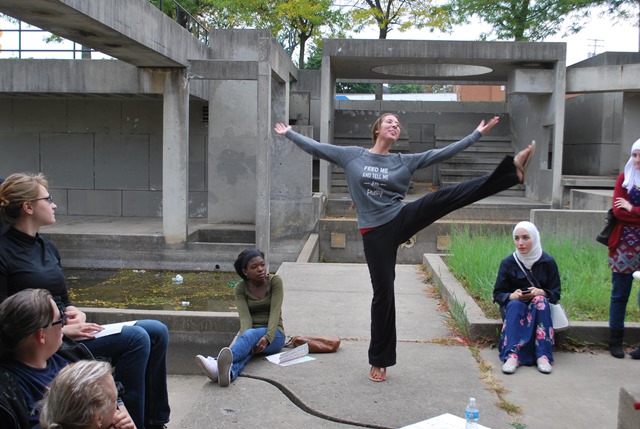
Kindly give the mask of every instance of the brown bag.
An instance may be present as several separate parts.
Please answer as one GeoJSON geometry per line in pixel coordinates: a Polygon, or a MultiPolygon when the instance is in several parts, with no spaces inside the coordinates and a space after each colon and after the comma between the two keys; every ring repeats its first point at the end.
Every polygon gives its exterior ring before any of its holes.
{"type": "Polygon", "coordinates": [[[313,336],[298,335],[300,336],[294,336],[287,342],[286,346],[292,347],[296,347],[301,345],[307,343],[309,347],[309,353],[325,353],[336,352],[340,345],[340,338],[333,335],[313,336]]]}

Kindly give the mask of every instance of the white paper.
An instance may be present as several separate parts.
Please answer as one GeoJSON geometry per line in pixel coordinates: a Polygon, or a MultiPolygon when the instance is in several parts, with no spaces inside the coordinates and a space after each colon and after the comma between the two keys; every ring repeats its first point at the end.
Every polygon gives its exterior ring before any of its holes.
{"type": "Polygon", "coordinates": [[[315,358],[308,356],[308,344],[305,343],[291,350],[271,355],[266,357],[267,360],[273,363],[277,364],[281,366],[287,366],[308,361],[315,360],[315,358]]]}
{"type": "MultiPolygon", "coordinates": [[[[117,323],[102,325],[103,330],[99,332],[94,334],[94,338],[99,338],[112,335],[121,333],[123,326],[132,326],[138,321],[136,320],[132,321],[129,321],[117,323]]],[[[86,338],[83,338],[78,341],[86,340],[86,338]]]]}
{"type": "MultiPolygon", "coordinates": [[[[447,413],[436,417],[401,428],[402,429],[464,429],[466,425],[466,420],[460,417],[447,413]]],[[[491,429],[478,424],[477,429],[491,429]]]]}
{"type": "Polygon", "coordinates": [[[296,364],[311,361],[316,359],[310,356],[306,356],[286,361],[281,363],[276,361],[277,360],[268,359],[272,356],[276,356],[277,355],[272,355],[265,358],[270,361],[272,361],[271,362],[284,367],[296,364]]]}

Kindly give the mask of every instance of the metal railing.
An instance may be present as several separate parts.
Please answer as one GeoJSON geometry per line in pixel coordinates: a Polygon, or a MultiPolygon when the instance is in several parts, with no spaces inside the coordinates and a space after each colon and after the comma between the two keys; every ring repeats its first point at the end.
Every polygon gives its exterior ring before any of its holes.
{"type": "Polygon", "coordinates": [[[204,26],[183,7],[175,0],[149,0],[150,2],[168,16],[174,20],[193,35],[199,40],[208,46],[209,46],[209,33],[204,26]]]}
{"type": "MultiPolygon", "coordinates": [[[[21,21],[17,21],[17,28],[1,28],[0,35],[4,33],[7,37],[13,34],[17,34],[17,45],[14,37],[11,43],[11,48],[7,47],[6,41],[0,45],[0,58],[7,58],[7,53],[12,58],[33,58],[34,54],[51,53],[60,54],[66,58],[65,53],[69,53],[72,59],[92,58],[92,53],[98,53],[104,57],[105,55],[96,50],[85,47],[75,42],[62,39],[62,43],[67,42],[72,43],[71,48],[61,48],[59,49],[47,47],[33,48],[31,47],[45,44],[44,40],[29,40],[25,42],[29,35],[39,33],[43,35],[52,34],[49,32],[26,24],[21,21]],[[26,49],[24,46],[30,46],[26,49]]],[[[149,0],[152,4],[158,8],[184,28],[205,45],[209,46],[209,33],[204,26],[175,0],[149,0]]]]}
{"type": "MultiPolygon", "coordinates": [[[[25,35],[34,34],[51,34],[50,32],[37,28],[28,26],[25,28],[22,21],[17,21],[17,28],[2,29],[2,33],[8,35],[17,34],[17,47],[10,49],[5,46],[0,47],[0,52],[4,53],[8,53],[13,56],[17,54],[17,58],[21,59],[30,54],[39,53],[70,53],[73,59],[84,58],[91,58],[91,53],[96,51],[92,49],[84,47],[74,42],[68,41],[72,43],[72,48],[59,49],[47,48],[34,49],[32,48],[27,49],[22,46],[26,43],[29,46],[45,43],[43,40],[37,42],[31,41],[24,42],[25,35]]],[[[64,41],[67,39],[61,39],[64,41]]]]}

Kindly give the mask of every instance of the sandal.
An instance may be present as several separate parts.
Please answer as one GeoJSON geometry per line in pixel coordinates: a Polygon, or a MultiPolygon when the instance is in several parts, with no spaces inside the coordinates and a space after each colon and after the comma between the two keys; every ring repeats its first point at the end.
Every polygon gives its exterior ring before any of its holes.
{"type": "Polygon", "coordinates": [[[528,146],[532,148],[531,149],[523,165],[517,158],[517,156],[522,152],[518,153],[514,159],[514,164],[518,170],[522,173],[523,177],[522,183],[523,181],[524,183],[524,178],[529,165],[532,159],[532,157],[535,151],[536,145],[535,139],[531,141],[533,142],[528,146]]]}
{"type": "Polygon", "coordinates": [[[376,382],[382,382],[386,381],[386,368],[381,368],[372,366],[368,375],[368,377],[371,381],[376,382]],[[374,372],[374,368],[377,368],[379,372],[377,374],[374,372]]]}

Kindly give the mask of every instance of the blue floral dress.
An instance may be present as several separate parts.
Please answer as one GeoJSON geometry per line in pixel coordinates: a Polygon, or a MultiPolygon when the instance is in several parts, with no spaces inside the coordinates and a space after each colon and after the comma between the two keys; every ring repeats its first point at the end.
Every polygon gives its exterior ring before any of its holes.
{"type": "Polygon", "coordinates": [[[532,265],[529,275],[536,279],[539,288],[544,289],[548,297],[537,296],[528,301],[509,300],[509,295],[517,289],[526,289],[531,286],[525,274],[511,255],[502,260],[494,288],[494,302],[499,303],[503,322],[498,345],[500,358],[503,363],[510,357],[516,357],[520,365],[535,365],[537,359],[544,356],[553,364],[554,332],[551,319],[550,307],[549,303],[555,303],[560,299],[561,289],[559,273],[555,260],[544,251],[539,260],[532,265]]]}

